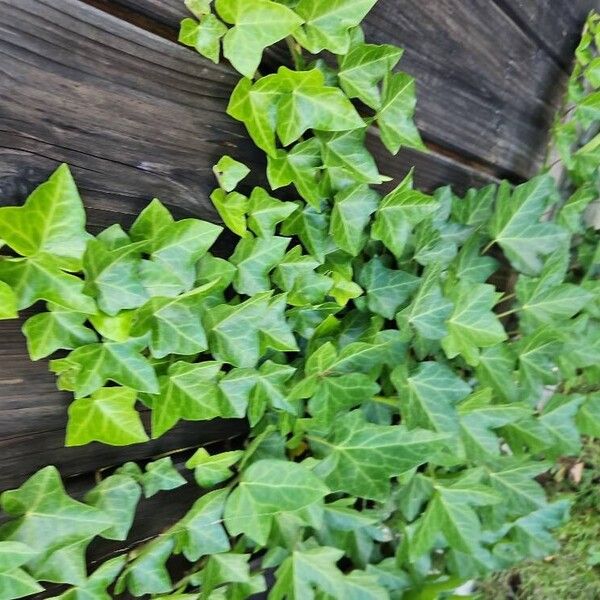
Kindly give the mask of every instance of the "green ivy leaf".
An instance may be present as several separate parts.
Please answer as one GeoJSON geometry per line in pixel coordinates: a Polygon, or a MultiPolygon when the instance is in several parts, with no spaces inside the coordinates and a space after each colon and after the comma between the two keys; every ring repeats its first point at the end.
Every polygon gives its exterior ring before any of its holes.
{"type": "Polygon", "coordinates": [[[85,579],[85,548],[91,539],[112,526],[109,516],[95,508],[76,501],[66,495],[58,472],[55,467],[49,466],[39,471],[18,489],[4,492],[0,497],[0,506],[12,519],[0,528],[0,540],[24,543],[31,549],[33,556],[26,564],[28,570],[34,578],[53,582],[78,584],[85,579]]]}
{"type": "Polygon", "coordinates": [[[470,366],[476,366],[479,362],[479,349],[494,346],[506,340],[507,336],[501,323],[491,309],[496,304],[497,298],[495,289],[492,285],[482,284],[474,284],[470,282],[460,282],[449,291],[449,296],[454,305],[454,310],[447,322],[448,334],[442,341],[442,346],[448,358],[453,358],[460,354],[470,366]]]}
{"type": "Polygon", "coordinates": [[[269,0],[254,0],[250,3],[242,0],[216,0],[216,10],[225,22],[234,25],[226,34],[223,41],[223,54],[240,73],[246,77],[253,78],[261,60],[263,50],[293,33],[303,22],[299,16],[285,6],[269,0]]]}
{"type": "Polygon", "coordinates": [[[359,282],[366,291],[368,307],[370,311],[390,320],[394,318],[400,308],[416,290],[419,284],[419,278],[406,272],[387,268],[379,257],[374,257],[362,269],[360,273],[359,282]]]}
{"type": "Polygon", "coordinates": [[[237,267],[237,272],[234,278],[233,285],[238,293],[250,296],[262,292],[267,292],[270,288],[269,274],[283,258],[290,242],[289,238],[273,236],[253,238],[248,237],[239,241],[229,261],[237,267]]]}
{"type": "Polygon", "coordinates": [[[360,411],[355,411],[335,421],[333,434],[325,439],[311,438],[311,444],[318,456],[324,459],[315,469],[332,491],[343,491],[354,496],[383,501],[390,495],[389,479],[426,462],[446,444],[448,434],[439,435],[423,431],[409,431],[403,426],[386,426],[376,425],[366,422],[360,411]]]}
{"type": "Polygon", "coordinates": [[[494,213],[488,225],[488,230],[493,241],[499,244],[515,269],[529,275],[535,275],[541,270],[542,264],[540,257],[550,253],[567,240],[567,232],[554,223],[546,222],[540,223],[541,218],[549,203],[556,194],[555,182],[550,175],[543,175],[516,187],[512,193],[508,184],[503,184],[499,190],[494,213]]]}
{"type": "Polygon", "coordinates": [[[250,568],[248,562],[251,556],[250,554],[238,554],[228,553],[226,554],[215,554],[209,557],[206,565],[202,571],[201,578],[203,594],[207,597],[216,588],[226,583],[250,583],[251,579],[250,568]]]}
{"type": "Polygon", "coordinates": [[[303,209],[292,214],[284,224],[282,231],[282,235],[297,235],[301,241],[303,246],[319,263],[323,263],[327,254],[332,253],[335,249],[335,245],[329,233],[330,229],[330,216],[325,212],[320,212],[311,206],[308,206],[303,209]]]}
{"type": "Polygon", "coordinates": [[[109,380],[140,392],[153,393],[158,393],[158,382],[153,369],[149,362],[140,352],[146,345],[144,338],[136,338],[123,342],[110,342],[91,344],[74,349],[63,361],[51,361],[51,370],[55,364],[62,372],[63,364],[67,365],[69,370],[73,373],[73,389],[76,398],[82,398],[91,394],[102,387],[109,380]]]}
{"type": "Polygon", "coordinates": [[[178,37],[178,41],[186,45],[194,48],[203,56],[218,64],[220,57],[221,38],[227,33],[228,29],[218,18],[211,14],[204,14],[199,17],[199,22],[189,18],[182,20],[178,37]]]}
{"type": "Polygon", "coordinates": [[[408,242],[412,229],[438,208],[437,200],[413,189],[412,171],[396,189],[382,199],[377,210],[371,234],[373,239],[382,241],[385,245],[397,258],[401,257],[408,242]]]}
{"type": "Polygon", "coordinates": [[[588,395],[585,401],[580,408],[576,418],[578,428],[581,433],[593,437],[600,437],[600,393],[596,392],[588,395]]]}
{"type": "Polygon", "coordinates": [[[301,16],[305,22],[302,28],[296,31],[293,36],[310,52],[316,54],[324,50],[328,50],[336,54],[344,55],[348,52],[351,40],[350,29],[358,25],[375,4],[377,0],[300,0],[294,8],[295,12],[301,16]]]}
{"type": "Polygon", "coordinates": [[[250,169],[244,164],[234,159],[227,155],[224,155],[213,168],[213,170],[221,188],[226,192],[230,192],[234,190],[241,181],[250,173],[250,169]]]}
{"type": "Polygon", "coordinates": [[[26,545],[20,542],[0,541],[0,584],[2,591],[2,598],[5,600],[11,600],[24,597],[33,594],[45,591],[25,570],[19,568],[34,556],[35,552],[26,545]]]}
{"type": "Polygon", "coordinates": [[[146,472],[140,478],[140,482],[144,490],[144,497],[148,499],[160,491],[167,491],[179,488],[187,483],[185,479],[177,470],[174,466],[171,457],[166,457],[150,463],[146,466],[146,472]]]}
{"type": "Polygon", "coordinates": [[[245,237],[247,234],[247,223],[246,214],[248,210],[248,198],[237,192],[226,193],[224,190],[219,188],[213,191],[210,198],[217,211],[227,228],[240,237],[245,237]]]}
{"type": "Polygon", "coordinates": [[[338,247],[352,256],[357,256],[368,240],[366,229],[370,220],[370,216],[377,208],[379,200],[379,195],[364,184],[356,184],[340,192],[335,196],[334,205],[331,215],[330,232],[338,247]]]}
{"type": "Polygon", "coordinates": [[[237,463],[243,455],[243,451],[232,451],[211,455],[203,448],[199,448],[194,454],[186,463],[186,467],[194,470],[195,478],[199,486],[206,488],[210,488],[230,478],[232,475],[231,467],[237,463]]]}
{"type": "Polygon", "coordinates": [[[383,80],[386,75],[392,71],[402,56],[402,50],[394,46],[388,45],[375,45],[362,43],[353,47],[350,51],[339,58],[339,79],[341,87],[350,98],[357,98],[374,110],[378,110],[381,106],[381,95],[378,84],[383,80]]]}
{"type": "Polygon", "coordinates": [[[17,298],[11,287],[6,283],[0,280],[0,320],[5,319],[12,319],[18,317],[17,306],[17,298]]]}
{"type": "Polygon", "coordinates": [[[390,71],[386,75],[384,81],[381,105],[376,115],[376,121],[380,131],[382,141],[388,150],[393,154],[397,154],[401,147],[408,147],[425,151],[426,147],[423,143],[417,128],[413,120],[416,104],[415,80],[406,73],[394,73],[390,71]]]}
{"type": "Polygon", "coordinates": [[[294,513],[321,501],[328,492],[327,487],[305,466],[291,462],[265,459],[256,462],[244,471],[239,484],[228,497],[224,515],[226,527],[231,535],[238,535],[243,533],[260,545],[265,545],[271,529],[273,519],[276,514],[288,512],[294,513]]]}
{"type": "Polygon", "coordinates": [[[143,427],[139,413],[134,409],[138,394],[135,390],[124,387],[111,387],[100,389],[94,392],[91,397],[77,399],[70,405],[65,446],[82,446],[94,441],[102,442],[110,445],[121,446],[145,442],[148,437],[143,427]]]}
{"type": "Polygon", "coordinates": [[[112,519],[112,526],[101,533],[102,538],[114,540],[125,540],[133,523],[136,509],[142,493],[140,486],[132,477],[120,474],[113,474],[102,481],[84,496],[85,503],[98,509],[112,519]]]}
{"type": "Polygon", "coordinates": [[[63,163],[49,178],[32,192],[22,207],[0,207],[0,238],[17,253],[26,257],[51,256],[57,267],[70,271],[78,271],[85,247],[91,236],[85,232],[85,211],[75,183],[67,165],[63,163]]]}
{"type": "Polygon", "coordinates": [[[249,201],[248,208],[248,226],[257,236],[267,238],[274,236],[276,227],[280,223],[288,218],[292,213],[298,209],[297,205],[291,202],[284,202],[272,197],[262,188],[253,188],[249,201]]]}
{"type": "Polygon", "coordinates": [[[96,313],[96,307],[93,299],[83,293],[84,289],[83,281],[77,277],[60,270],[56,261],[48,255],[41,254],[31,258],[0,258],[0,279],[12,289],[17,301],[17,309],[21,310],[29,307],[39,300],[45,300],[67,309],[88,314],[96,313]]]}
{"type": "Polygon", "coordinates": [[[84,322],[88,319],[87,315],[66,310],[58,306],[49,305],[49,311],[32,316],[24,323],[23,332],[27,340],[28,351],[31,359],[36,360],[47,357],[59,349],[73,349],[80,346],[97,342],[97,337],[94,331],[85,326],[84,322]]]}

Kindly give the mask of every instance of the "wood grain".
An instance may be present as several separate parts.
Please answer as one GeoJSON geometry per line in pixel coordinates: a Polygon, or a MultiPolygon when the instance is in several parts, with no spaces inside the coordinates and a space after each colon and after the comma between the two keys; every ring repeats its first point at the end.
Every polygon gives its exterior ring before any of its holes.
{"type": "MultiPolygon", "coordinates": [[[[407,50],[400,66],[417,78],[419,97],[417,119],[424,136],[430,141],[470,160],[482,161],[496,168],[498,173],[522,177],[528,177],[537,169],[544,153],[548,130],[561,95],[565,77],[564,69],[539,44],[507,11],[492,0],[380,0],[364,22],[368,40],[379,43],[396,43],[407,50]]],[[[579,23],[568,18],[565,22],[547,15],[564,11],[547,8],[551,0],[505,0],[504,4],[529,11],[525,21],[532,23],[542,13],[547,24],[544,34],[549,41],[567,39],[566,43],[557,50],[563,56],[572,51],[572,40],[578,35],[579,23]]],[[[120,4],[175,28],[187,12],[180,0],[116,0],[120,4]]],[[[580,18],[590,0],[571,0],[565,12],[580,18]]]]}

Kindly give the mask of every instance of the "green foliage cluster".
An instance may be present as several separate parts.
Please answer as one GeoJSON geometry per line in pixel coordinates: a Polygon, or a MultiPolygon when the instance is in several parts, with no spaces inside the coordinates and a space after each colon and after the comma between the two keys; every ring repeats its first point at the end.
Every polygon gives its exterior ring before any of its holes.
{"type": "Polygon", "coordinates": [[[84,209],[68,167],[62,166],[19,207],[0,208],[0,239],[11,252],[0,258],[0,306],[5,319],[41,300],[48,310],[29,318],[23,328],[33,360],[68,350],[50,362],[61,389],[72,391],[66,445],[77,446],[93,441],[122,446],[148,440],[138,409],[143,404],[151,413],[151,437],[160,437],[180,420],[246,419],[251,430],[244,448],[212,455],[200,448],[186,464],[194,473],[200,496],[185,517],[156,538],[86,573],[85,550],[94,537],[125,540],[140,497],[180,486],[185,481],[166,458],[143,470],[131,462],[102,481],[80,503],[66,496],[56,469],[48,467],[0,498],[7,519],[0,529],[0,599],[11,600],[40,590],[39,582],[70,584],[61,600],[103,600],[124,592],[174,600],[243,599],[266,589],[265,574],[273,573],[270,600],[437,598],[474,577],[554,551],[552,530],[567,518],[569,501],[548,501],[537,479],[558,457],[579,452],[581,435],[600,436],[600,251],[584,212],[599,193],[597,146],[572,147],[599,122],[597,63],[591,47],[598,42],[597,18],[592,16],[571,88],[577,131],[572,139],[557,133],[574,190],[566,202],[548,172],[514,188],[506,182],[457,196],[447,187],[430,196],[413,189],[411,173],[385,196],[375,186],[386,181],[364,143],[368,126],[375,126],[392,154],[404,146],[424,148],[413,121],[415,81],[395,69],[401,50],[365,43],[359,23],[377,0],[215,0],[187,0],[195,18],[183,21],[180,40],[216,62],[221,52],[243,76],[233,92],[227,113],[244,123],[256,145],[266,153],[269,189],[242,187],[249,168],[227,156],[214,167],[219,186],[211,198],[224,224],[240,238],[228,260],[210,252],[222,227],[195,219],[177,220],[155,199],[126,231],[115,224],[94,237],[86,232],[84,209]],[[286,38],[295,66],[262,76],[257,72],[264,49],[286,38]],[[172,554],[181,554],[191,565],[184,578],[173,582],[166,563],[172,554]],[[576,94],[583,78],[596,92],[576,94]],[[271,195],[283,187],[287,201],[271,195]]]}

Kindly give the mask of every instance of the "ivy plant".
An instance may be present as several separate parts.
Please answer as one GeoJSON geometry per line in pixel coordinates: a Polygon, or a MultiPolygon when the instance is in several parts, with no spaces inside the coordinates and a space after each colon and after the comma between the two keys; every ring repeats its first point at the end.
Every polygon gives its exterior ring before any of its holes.
{"type": "Polygon", "coordinates": [[[367,44],[359,24],[377,0],[208,0],[186,0],[193,17],[183,20],[180,40],[216,63],[222,54],[242,76],[232,94],[227,113],[242,122],[267,161],[267,188],[247,186],[251,170],[225,155],[214,168],[218,186],[211,198],[223,224],[239,238],[228,257],[210,251],[223,227],[197,219],[175,220],[163,203],[153,199],[127,231],[116,224],[94,236],[85,230],[85,211],[69,168],[64,164],[20,206],[0,208],[0,238],[7,251],[0,259],[0,315],[6,319],[33,305],[47,304],[22,326],[33,361],[49,357],[60,389],[73,393],[65,444],[134,444],[162,436],[182,420],[245,419],[249,432],[245,442],[223,453],[200,448],[187,461],[191,484],[167,457],[142,467],[129,462],[104,478],[81,499],[65,493],[58,471],[50,465],[0,497],[0,600],[13,600],[51,588],[60,600],[103,600],[123,594],[177,600],[242,599],[267,590],[269,600],[442,598],[467,581],[527,559],[543,557],[557,549],[551,532],[568,517],[569,499],[548,501],[540,481],[559,458],[580,452],[581,436],[600,436],[600,250],[592,213],[599,193],[599,16],[590,16],[569,85],[567,115],[558,118],[553,135],[566,175],[559,186],[547,167],[527,183],[492,185],[457,196],[449,186],[428,195],[414,188],[412,171],[384,194],[384,177],[365,143],[367,129],[377,129],[387,150],[426,149],[414,124],[415,82],[395,68],[403,52],[393,46],[367,44]],[[157,536],[88,570],[84,553],[95,538],[126,541],[140,498],[195,484],[198,497],[184,517],[157,536]],[[259,73],[263,52],[285,39],[293,65],[259,73]],[[190,563],[184,572],[171,570],[170,556],[179,555],[190,563]],[[140,418],[142,406],[152,414],[148,431],[140,418]]]}

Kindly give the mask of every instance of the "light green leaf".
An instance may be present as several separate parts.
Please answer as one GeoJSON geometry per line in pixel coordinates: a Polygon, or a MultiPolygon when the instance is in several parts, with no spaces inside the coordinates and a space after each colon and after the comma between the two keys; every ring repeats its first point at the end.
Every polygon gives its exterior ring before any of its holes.
{"type": "Polygon", "coordinates": [[[320,263],[324,263],[326,255],[336,250],[335,244],[329,233],[330,227],[330,216],[325,211],[320,212],[311,206],[306,206],[301,210],[297,211],[291,215],[285,223],[282,229],[282,235],[297,235],[301,241],[305,249],[320,263]]]}
{"type": "Polygon", "coordinates": [[[554,439],[552,444],[547,452],[549,456],[557,458],[561,456],[578,455],[581,449],[581,438],[575,420],[577,413],[585,398],[579,394],[567,395],[555,394],[544,408],[539,419],[542,425],[550,432],[554,439]]]}
{"type": "Polygon", "coordinates": [[[0,258],[0,280],[11,287],[17,300],[17,309],[21,310],[29,307],[39,300],[45,300],[67,309],[84,313],[91,314],[96,313],[96,307],[93,299],[83,293],[84,287],[83,281],[79,278],[60,270],[56,261],[48,255],[41,254],[31,258],[0,258]]]}
{"type": "Polygon", "coordinates": [[[394,73],[390,71],[386,75],[384,81],[381,105],[376,115],[376,122],[379,128],[382,140],[387,149],[393,154],[397,154],[401,147],[409,147],[425,151],[426,147],[423,143],[417,128],[413,120],[416,104],[415,80],[406,73],[394,73]]]}
{"type": "Polygon", "coordinates": [[[35,554],[27,563],[27,568],[34,578],[61,583],[70,583],[77,584],[85,579],[85,547],[91,539],[112,526],[111,518],[99,510],[76,501],[66,495],[58,472],[55,467],[49,466],[39,471],[18,489],[4,492],[0,497],[0,507],[12,518],[0,528],[0,540],[24,543],[35,554]],[[60,556],[70,561],[60,568],[60,556]]]}
{"type": "Polygon", "coordinates": [[[237,192],[226,193],[223,189],[220,188],[213,191],[210,197],[213,204],[227,228],[240,237],[246,237],[247,225],[246,214],[248,210],[248,198],[237,192]]]}
{"type": "Polygon", "coordinates": [[[315,469],[332,491],[342,491],[355,496],[381,501],[385,501],[390,492],[389,478],[399,475],[426,462],[446,444],[448,434],[439,435],[424,431],[409,431],[403,426],[384,426],[367,423],[360,411],[355,411],[335,420],[333,433],[325,439],[310,437],[311,445],[318,456],[324,459],[315,469]]]}
{"type": "Polygon", "coordinates": [[[184,0],[184,3],[187,9],[198,18],[201,18],[203,15],[210,14],[211,8],[212,0],[184,0]]]}
{"type": "Polygon", "coordinates": [[[401,257],[408,242],[412,229],[438,208],[437,200],[413,189],[412,171],[396,189],[382,199],[377,211],[371,234],[373,239],[382,241],[385,245],[397,258],[401,257]]]}
{"type": "Polygon", "coordinates": [[[22,207],[0,207],[0,238],[17,253],[26,257],[37,257],[41,255],[50,255],[58,268],[76,272],[81,264],[81,260],[87,242],[91,236],[85,232],[85,211],[75,183],[67,165],[63,163],[50,177],[30,194],[22,207]]]}
{"type": "Polygon", "coordinates": [[[362,269],[360,273],[359,282],[366,291],[369,310],[388,319],[392,320],[401,306],[406,303],[410,295],[417,289],[419,282],[418,278],[406,272],[387,268],[379,257],[374,257],[362,269]]]}
{"type": "Polygon", "coordinates": [[[177,538],[177,551],[182,552],[188,561],[195,562],[203,556],[229,551],[230,547],[229,539],[222,523],[223,511],[228,493],[228,489],[220,489],[208,493],[200,497],[184,517],[170,530],[177,538]]]}
{"type": "Polygon", "coordinates": [[[227,33],[228,29],[218,18],[211,14],[204,14],[199,17],[199,22],[189,18],[182,20],[179,33],[178,41],[186,45],[194,48],[203,56],[209,59],[216,64],[219,62],[221,38],[227,33]]]}
{"type": "Polygon", "coordinates": [[[442,364],[433,362],[422,362],[415,373],[406,377],[402,366],[398,367],[392,374],[392,381],[399,392],[408,391],[406,407],[402,409],[404,421],[409,428],[421,427],[442,433],[458,433],[459,423],[459,418],[456,404],[469,395],[471,388],[450,369],[442,364]]]}
{"type": "Polygon", "coordinates": [[[213,170],[221,188],[226,192],[230,192],[234,190],[241,181],[250,173],[250,169],[244,164],[234,159],[227,155],[224,155],[213,168],[213,170]]]}
{"type": "Polygon", "coordinates": [[[499,189],[495,210],[488,226],[488,231],[494,242],[499,244],[514,268],[528,275],[534,275],[540,272],[542,265],[540,257],[548,254],[567,241],[567,231],[553,223],[540,221],[548,205],[553,199],[556,193],[555,183],[551,175],[541,175],[524,184],[518,186],[511,192],[509,184],[503,184],[499,189]]]}
{"type": "MultiPolygon", "coordinates": [[[[318,139],[311,138],[293,146],[289,152],[279,150],[268,156],[267,176],[270,186],[274,190],[293,184],[302,198],[317,210],[320,210],[322,203],[325,199],[321,184],[322,150],[318,139]]],[[[319,135],[320,139],[328,134],[324,133],[319,135]]]]}
{"type": "Polygon", "coordinates": [[[131,331],[131,336],[141,336],[150,331],[150,350],[153,357],[158,358],[163,358],[171,354],[192,355],[206,350],[208,346],[206,335],[201,320],[201,314],[204,309],[203,302],[213,290],[214,284],[208,283],[173,299],[156,297],[152,299],[137,312],[131,331]]]}
{"type": "Polygon", "coordinates": [[[225,524],[230,534],[235,536],[243,533],[260,545],[265,545],[270,532],[274,515],[287,512],[296,513],[320,501],[328,492],[327,487],[305,466],[291,462],[267,459],[255,462],[244,471],[239,484],[228,497],[224,513],[225,524]]]}
{"type": "Polygon", "coordinates": [[[305,21],[304,26],[294,33],[295,39],[311,53],[315,54],[327,49],[335,54],[346,54],[349,50],[351,39],[350,30],[361,22],[374,5],[377,0],[300,0],[294,9],[305,21]]]}
{"type": "Polygon", "coordinates": [[[261,60],[263,50],[290,35],[302,24],[303,20],[295,13],[286,7],[269,0],[255,0],[248,2],[241,0],[216,0],[216,9],[220,16],[225,22],[234,25],[226,34],[223,41],[223,54],[240,73],[246,77],[253,78],[261,60]]]}
{"type": "Polygon", "coordinates": [[[470,282],[460,282],[449,291],[449,297],[454,305],[454,310],[447,322],[448,334],[442,341],[442,346],[448,358],[453,358],[460,354],[470,366],[476,366],[479,362],[479,349],[494,346],[506,340],[507,336],[501,323],[497,317],[491,310],[496,303],[496,292],[494,286],[486,284],[474,284],[470,282]]]}
{"type": "Polygon", "coordinates": [[[292,213],[298,209],[298,205],[291,202],[284,202],[272,197],[262,188],[253,188],[249,201],[248,208],[248,225],[257,236],[266,238],[274,236],[276,227],[280,223],[289,217],[292,213]]]}
{"type": "Polygon", "coordinates": [[[518,392],[515,380],[516,357],[513,353],[511,347],[504,344],[500,344],[485,349],[481,352],[477,369],[477,376],[481,385],[490,387],[501,400],[511,403],[517,400],[518,392]]]}
{"type": "Polygon", "coordinates": [[[51,368],[54,364],[62,370],[64,363],[73,374],[73,389],[76,398],[82,398],[91,394],[102,387],[108,380],[141,392],[158,393],[158,382],[153,369],[149,362],[140,352],[145,346],[144,338],[136,338],[123,342],[110,342],[91,344],[74,349],[63,361],[52,361],[51,368]]]}
{"type": "Polygon", "coordinates": [[[12,319],[18,317],[17,306],[17,298],[11,287],[6,283],[0,280],[0,320],[5,319],[12,319]]]}
{"type": "Polygon", "coordinates": [[[134,519],[136,509],[142,493],[140,486],[132,477],[121,474],[113,474],[102,481],[84,496],[85,503],[98,509],[110,517],[113,523],[112,527],[102,532],[102,538],[114,540],[125,540],[128,534],[134,519]]]}
{"type": "Polygon", "coordinates": [[[401,58],[403,51],[399,48],[389,45],[375,45],[362,43],[355,46],[346,54],[339,58],[339,79],[341,87],[350,98],[358,98],[375,111],[381,107],[381,95],[378,84],[382,81],[387,74],[391,72],[401,58]]]}
{"type": "Polygon", "coordinates": [[[410,305],[398,313],[396,318],[398,327],[402,329],[408,325],[412,326],[423,338],[430,340],[437,340],[443,338],[447,332],[446,322],[453,310],[453,305],[443,296],[440,285],[440,269],[434,266],[430,266],[424,271],[419,288],[410,305]]]}
{"type": "Polygon", "coordinates": [[[67,310],[60,307],[50,305],[49,311],[32,316],[26,321],[23,327],[23,332],[27,340],[29,355],[32,360],[38,360],[52,354],[59,349],[73,349],[80,346],[96,342],[97,337],[94,331],[83,325],[89,316],[67,310]]]}
{"type": "Polygon", "coordinates": [[[140,478],[140,482],[144,490],[144,497],[148,499],[160,491],[167,491],[179,488],[187,483],[185,479],[177,470],[174,466],[171,457],[166,457],[150,463],[146,466],[146,472],[140,478]]]}
{"type": "Polygon", "coordinates": [[[586,399],[580,408],[576,418],[576,422],[579,430],[582,434],[594,437],[600,437],[600,393],[596,392],[588,395],[586,399]]]}
{"type": "Polygon", "coordinates": [[[202,589],[204,597],[209,597],[209,594],[216,588],[226,583],[250,583],[251,578],[250,569],[248,562],[251,556],[250,554],[239,554],[227,553],[225,554],[215,554],[211,555],[201,573],[202,589]]]}
{"type": "Polygon", "coordinates": [[[139,413],[134,409],[138,394],[135,390],[124,387],[111,387],[100,389],[94,392],[91,397],[77,399],[70,405],[65,446],[80,446],[96,441],[111,445],[120,446],[139,443],[147,441],[148,437],[143,427],[139,413]]]}
{"type": "Polygon", "coordinates": [[[1,598],[4,600],[11,600],[24,597],[44,590],[37,582],[20,567],[34,556],[35,552],[26,545],[20,542],[0,541],[0,582],[1,598]]]}
{"type": "Polygon", "coordinates": [[[371,214],[378,208],[379,194],[364,184],[356,184],[340,192],[335,196],[330,225],[330,232],[338,247],[352,256],[357,256],[365,245],[368,239],[366,228],[369,223],[371,214]]]}
{"type": "Polygon", "coordinates": [[[232,475],[231,467],[237,463],[243,455],[243,451],[232,451],[211,455],[203,448],[199,448],[194,454],[186,463],[186,467],[194,470],[195,478],[199,486],[206,488],[210,488],[230,478],[232,475]]]}

